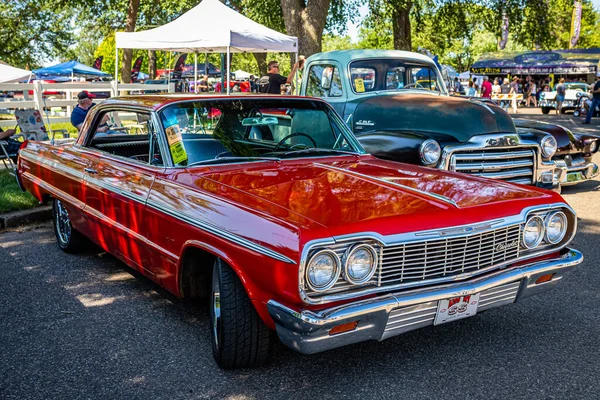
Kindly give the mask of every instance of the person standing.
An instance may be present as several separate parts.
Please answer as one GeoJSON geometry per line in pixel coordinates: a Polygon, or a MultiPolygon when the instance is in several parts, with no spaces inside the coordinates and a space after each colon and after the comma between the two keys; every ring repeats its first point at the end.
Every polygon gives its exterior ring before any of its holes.
{"type": "Polygon", "coordinates": [[[564,78],[561,78],[558,85],[556,87],[556,103],[557,101],[556,110],[556,114],[562,113],[562,105],[564,101],[566,93],[565,86],[564,84],[565,80],[564,78]]]}
{"type": "Polygon", "coordinates": [[[483,80],[481,92],[481,97],[484,98],[491,99],[492,89],[492,85],[489,81],[489,77],[485,76],[484,75],[483,80]]]}
{"type": "Polygon", "coordinates": [[[510,85],[510,90],[509,94],[512,100],[513,113],[517,114],[517,96],[520,92],[519,87],[519,78],[515,76],[513,79],[512,83],[510,85]]]}
{"type": "MultiPolygon", "coordinates": [[[[509,83],[509,79],[508,78],[504,78],[503,83],[500,87],[500,94],[507,95],[509,95],[511,91],[511,87],[509,83]]],[[[510,99],[502,99],[500,103],[501,107],[507,112],[510,104],[510,99]]]]}
{"type": "Polygon", "coordinates": [[[533,107],[537,107],[537,99],[536,95],[537,91],[537,86],[534,80],[531,80],[529,84],[529,92],[527,100],[527,107],[530,107],[530,103],[533,102],[533,107]]]}
{"type": "Polygon", "coordinates": [[[600,106],[600,71],[596,71],[596,81],[593,87],[591,92],[593,96],[592,102],[588,111],[585,121],[581,122],[584,124],[590,124],[592,116],[595,113],[596,107],[600,106]]]}
{"type": "Polygon", "coordinates": [[[279,62],[275,61],[270,61],[268,64],[267,74],[268,78],[268,83],[267,88],[263,89],[263,93],[276,94],[281,94],[281,85],[291,84],[294,78],[296,71],[301,68],[304,60],[302,59],[295,63],[293,67],[291,72],[288,74],[287,78],[279,74],[279,62]]]}
{"type": "Polygon", "coordinates": [[[474,83],[473,81],[469,81],[468,86],[467,93],[466,95],[470,97],[475,97],[477,93],[475,87],[474,88],[474,83]]]}

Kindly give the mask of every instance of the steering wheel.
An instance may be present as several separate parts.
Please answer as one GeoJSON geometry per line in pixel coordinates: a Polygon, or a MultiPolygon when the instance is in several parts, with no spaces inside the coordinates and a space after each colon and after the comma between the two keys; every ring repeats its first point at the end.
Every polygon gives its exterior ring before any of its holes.
{"type": "Polygon", "coordinates": [[[420,84],[415,82],[415,83],[408,84],[403,86],[403,88],[409,88],[413,87],[417,88],[426,89],[420,84]]]}
{"type": "MultiPolygon", "coordinates": [[[[298,136],[303,136],[307,138],[311,141],[316,149],[317,145],[313,138],[306,134],[301,132],[297,132],[288,135],[281,139],[275,147],[273,151],[273,152],[277,152],[280,148],[281,146],[287,139],[298,136]]],[[[291,148],[299,144],[295,145],[290,147],[291,148]]],[[[309,148],[307,145],[304,145],[308,147],[305,148],[309,148]]]]}

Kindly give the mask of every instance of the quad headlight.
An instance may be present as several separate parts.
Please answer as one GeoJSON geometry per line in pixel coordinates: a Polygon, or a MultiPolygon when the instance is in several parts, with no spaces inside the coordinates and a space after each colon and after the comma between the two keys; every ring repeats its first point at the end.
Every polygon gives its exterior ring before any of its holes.
{"type": "Polygon", "coordinates": [[[544,220],[538,216],[534,216],[529,218],[524,227],[523,234],[523,244],[527,249],[532,249],[538,246],[544,238],[545,226],[544,220]]]}
{"type": "Polygon", "coordinates": [[[598,140],[594,140],[590,143],[589,147],[589,151],[592,153],[595,153],[598,149],[598,140]]]}
{"type": "Polygon", "coordinates": [[[557,143],[556,139],[552,136],[548,136],[544,137],[541,142],[541,150],[544,157],[549,158],[550,158],[556,153],[557,149],[557,143]]]}
{"type": "Polygon", "coordinates": [[[316,292],[322,292],[332,287],[339,278],[341,270],[341,263],[339,258],[333,251],[327,250],[321,250],[314,255],[310,260],[307,266],[306,273],[306,280],[309,287],[316,292]]]}
{"type": "Polygon", "coordinates": [[[441,147],[435,140],[429,139],[423,142],[419,148],[419,152],[421,160],[425,165],[429,165],[437,163],[441,155],[441,147]]]}
{"type": "Polygon", "coordinates": [[[545,238],[548,243],[552,244],[556,244],[560,242],[564,237],[566,233],[568,224],[566,215],[562,211],[558,211],[549,214],[546,218],[545,222],[546,226],[545,238]]]}
{"type": "Polygon", "coordinates": [[[373,276],[376,270],[378,257],[374,248],[365,244],[361,244],[349,249],[345,258],[344,269],[344,276],[347,281],[352,284],[361,284],[370,280],[373,276]]]}

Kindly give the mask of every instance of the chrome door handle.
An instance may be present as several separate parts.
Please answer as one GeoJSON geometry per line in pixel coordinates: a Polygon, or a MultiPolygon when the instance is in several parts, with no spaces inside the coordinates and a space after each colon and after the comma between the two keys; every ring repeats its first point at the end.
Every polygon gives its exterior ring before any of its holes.
{"type": "Polygon", "coordinates": [[[90,174],[97,174],[98,172],[97,170],[90,168],[85,168],[84,171],[90,174]]]}

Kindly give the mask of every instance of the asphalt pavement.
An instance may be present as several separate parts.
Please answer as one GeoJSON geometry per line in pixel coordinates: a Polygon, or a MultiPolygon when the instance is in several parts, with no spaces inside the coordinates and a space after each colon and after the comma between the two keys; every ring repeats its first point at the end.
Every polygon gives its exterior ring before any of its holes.
{"type": "MultiPolygon", "coordinates": [[[[584,252],[585,261],[554,290],[532,298],[453,323],[419,330],[381,342],[368,342],[309,356],[300,355],[276,342],[272,359],[265,368],[224,372],[213,362],[209,337],[209,319],[206,305],[186,302],[178,299],[107,254],[91,251],[81,255],[68,255],[58,250],[50,223],[28,226],[0,233],[0,399],[328,399],[351,398],[372,399],[600,399],[600,289],[600,179],[562,190],[564,198],[578,212],[579,230],[572,246],[584,252]]],[[[596,120],[590,129],[599,128],[596,120]]]]}

